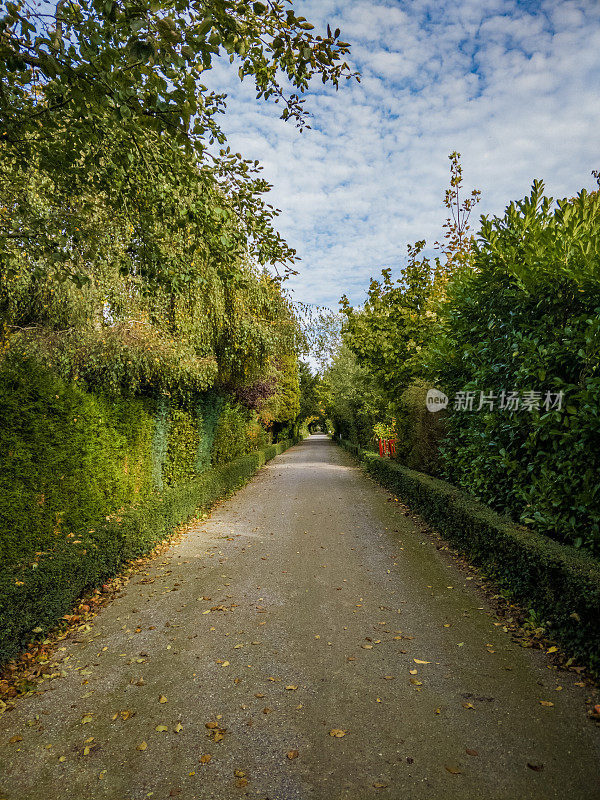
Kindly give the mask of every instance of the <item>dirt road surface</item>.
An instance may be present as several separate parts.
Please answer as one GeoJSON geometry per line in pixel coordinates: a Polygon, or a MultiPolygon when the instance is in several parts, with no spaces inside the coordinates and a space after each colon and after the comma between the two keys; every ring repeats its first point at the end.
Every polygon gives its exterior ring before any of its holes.
{"type": "Polygon", "coordinates": [[[123,593],[97,616],[88,632],[67,639],[56,653],[58,677],[43,684],[44,692],[24,698],[0,718],[0,798],[7,800],[137,800],[257,798],[261,800],[463,799],[508,800],[600,799],[600,738],[598,728],[586,719],[585,702],[591,691],[573,674],[552,670],[549,656],[514,644],[471,581],[438,550],[417,520],[403,514],[387,492],[369,481],[346,453],[323,436],[314,436],[275,459],[249,483],[129,582],[123,593]]]}

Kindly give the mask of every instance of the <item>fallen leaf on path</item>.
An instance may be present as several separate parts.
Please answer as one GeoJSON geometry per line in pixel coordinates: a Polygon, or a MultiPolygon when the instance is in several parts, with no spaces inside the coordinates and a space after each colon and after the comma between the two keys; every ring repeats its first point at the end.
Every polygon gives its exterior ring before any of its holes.
{"type": "Polygon", "coordinates": [[[532,770],[538,772],[542,771],[545,765],[541,764],[535,764],[528,762],[527,763],[527,767],[532,770]]]}
{"type": "Polygon", "coordinates": [[[199,761],[203,764],[208,764],[211,760],[212,758],[212,754],[203,754],[202,756],[201,754],[199,761]]]}
{"type": "Polygon", "coordinates": [[[463,703],[462,706],[466,709],[473,709],[475,708],[473,704],[469,703],[463,703]]]}
{"type": "Polygon", "coordinates": [[[540,705],[547,707],[553,707],[554,705],[554,703],[550,701],[542,700],[541,702],[540,700],[540,705]]]}
{"type": "Polygon", "coordinates": [[[147,743],[144,741],[137,745],[136,749],[140,751],[143,751],[147,749],[147,743]]]}
{"type": "Polygon", "coordinates": [[[409,672],[412,675],[416,675],[418,672],[418,670],[416,669],[410,669],[409,672]]]}
{"type": "Polygon", "coordinates": [[[389,785],[389,784],[382,782],[378,782],[380,781],[373,783],[373,787],[377,789],[387,788],[389,785]]]}
{"type": "Polygon", "coordinates": [[[458,766],[450,764],[445,764],[445,768],[448,773],[456,775],[461,774],[462,774],[462,772],[458,766]]]}
{"type": "Polygon", "coordinates": [[[336,738],[340,738],[346,735],[348,731],[347,730],[337,729],[332,729],[329,731],[329,735],[336,738]]]}
{"type": "Polygon", "coordinates": [[[391,680],[395,679],[395,677],[391,675],[386,675],[385,677],[384,675],[384,680],[391,680]]]}
{"type": "Polygon", "coordinates": [[[430,664],[433,662],[417,659],[413,659],[414,663],[422,665],[430,664]]]}
{"type": "Polygon", "coordinates": [[[158,732],[167,732],[168,730],[168,726],[164,725],[159,725],[154,729],[158,732]]]}
{"type": "Polygon", "coordinates": [[[551,646],[547,651],[548,654],[558,652],[558,647],[554,646],[551,646]]]}
{"type": "Polygon", "coordinates": [[[288,760],[293,760],[299,757],[299,751],[297,750],[291,750],[286,753],[288,760]]]}
{"type": "Polygon", "coordinates": [[[364,649],[373,649],[373,645],[369,644],[363,644],[362,647],[364,649]]]}
{"type": "Polygon", "coordinates": [[[413,685],[418,686],[422,686],[422,682],[417,679],[413,677],[410,678],[410,683],[413,685]]]}
{"type": "Polygon", "coordinates": [[[183,730],[183,726],[179,721],[175,727],[174,726],[174,731],[177,733],[181,732],[183,730]]]}
{"type": "Polygon", "coordinates": [[[264,698],[265,696],[264,694],[260,693],[255,693],[254,696],[256,698],[264,698]]]}
{"type": "Polygon", "coordinates": [[[159,703],[163,704],[167,702],[168,702],[166,697],[164,695],[160,695],[159,698],[159,703]]]}
{"type": "Polygon", "coordinates": [[[88,714],[81,718],[81,724],[86,724],[91,722],[93,718],[93,716],[92,714],[88,714]]]}
{"type": "Polygon", "coordinates": [[[284,688],[287,690],[291,690],[289,691],[297,690],[299,686],[295,685],[289,685],[284,688]]]}
{"type": "Polygon", "coordinates": [[[22,741],[22,737],[19,735],[15,735],[9,739],[9,743],[12,744],[17,743],[22,741]]]}

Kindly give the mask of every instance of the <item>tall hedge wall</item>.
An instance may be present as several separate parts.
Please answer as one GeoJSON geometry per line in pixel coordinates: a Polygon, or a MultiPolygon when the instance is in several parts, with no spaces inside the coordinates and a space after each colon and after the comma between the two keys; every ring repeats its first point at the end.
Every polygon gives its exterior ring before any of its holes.
{"type": "Polygon", "coordinates": [[[73,604],[83,591],[114,575],[123,562],[149,552],[159,542],[169,536],[175,526],[185,522],[196,513],[209,507],[228,492],[237,488],[250,478],[259,467],[295,442],[286,441],[243,456],[229,463],[207,471],[191,480],[167,488],[163,493],[151,495],[138,504],[99,522],[76,539],[57,537],[53,547],[38,557],[35,570],[32,564],[24,562],[4,565],[0,572],[0,664],[14,655],[31,640],[34,628],[40,634],[53,625],[73,604]]]}
{"type": "Polygon", "coordinates": [[[121,561],[148,550],[197,508],[204,507],[252,473],[264,460],[278,452],[277,447],[267,448],[267,436],[253,412],[226,400],[213,390],[187,403],[162,395],[156,397],[104,395],[90,392],[73,382],[69,384],[37,362],[12,357],[3,361],[0,376],[0,639],[0,661],[16,650],[31,629],[54,622],[83,589],[112,574],[121,561]]]}

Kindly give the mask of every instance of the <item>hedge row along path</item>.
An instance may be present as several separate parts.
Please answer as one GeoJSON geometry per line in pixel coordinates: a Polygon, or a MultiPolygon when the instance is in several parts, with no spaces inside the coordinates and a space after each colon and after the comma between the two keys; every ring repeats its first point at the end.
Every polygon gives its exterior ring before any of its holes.
{"type": "Polygon", "coordinates": [[[483,798],[487,800],[598,799],[600,744],[597,727],[585,718],[591,691],[575,674],[551,669],[551,655],[519,647],[503,629],[471,581],[436,548],[419,523],[360,472],[350,457],[323,436],[314,436],[275,459],[248,484],[134,578],[119,597],[96,617],[88,632],[65,640],[55,656],[62,676],[42,685],[48,690],[24,698],[0,717],[0,797],[11,800],[179,798],[183,800],[250,797],[274,800],[360,800],[364,798],[483,798]]]}

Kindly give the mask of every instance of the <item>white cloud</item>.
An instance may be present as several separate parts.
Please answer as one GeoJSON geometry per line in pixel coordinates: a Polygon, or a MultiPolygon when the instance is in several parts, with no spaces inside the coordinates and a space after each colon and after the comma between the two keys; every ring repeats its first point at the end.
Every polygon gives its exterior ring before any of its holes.
{"type": "Polygon", "coordinates": [[[455,149],[462,153],[466,185],[482,189],[481,212],[501,213],[506,204],[528,193],[533,178],[543,178],[552,196],[574,195],[582,186],[594,186],[591,170],[600,167],[597,131],[600,127],[600,6],[593,0],[464,0],[387,2],[296,0],[295,9],[323,29],[327,22],[342,29],[342,38],[352,43],[352,61],[362,72],[362,82],[343,85],[338,93],[317,82],[308,99],[313,129],[302,133],[278,119],[280,107],[257,100],[249,78],[241,85],[227,64],[218,65],[209,75],[210,85],[231,95],[223,125],[233,149],[262,162],[265,176],[274,186],[270,201],[282,211],[278,227],[301,257],[300,275],[291,282],[298,300],[335,305],[343,291],[359,303],[370,278],[385,266],[403,264],[407,243],[425,238],[431,244],[441,236],[445,213],[441,202],[448,178],[448,154],[455,149]]]}

